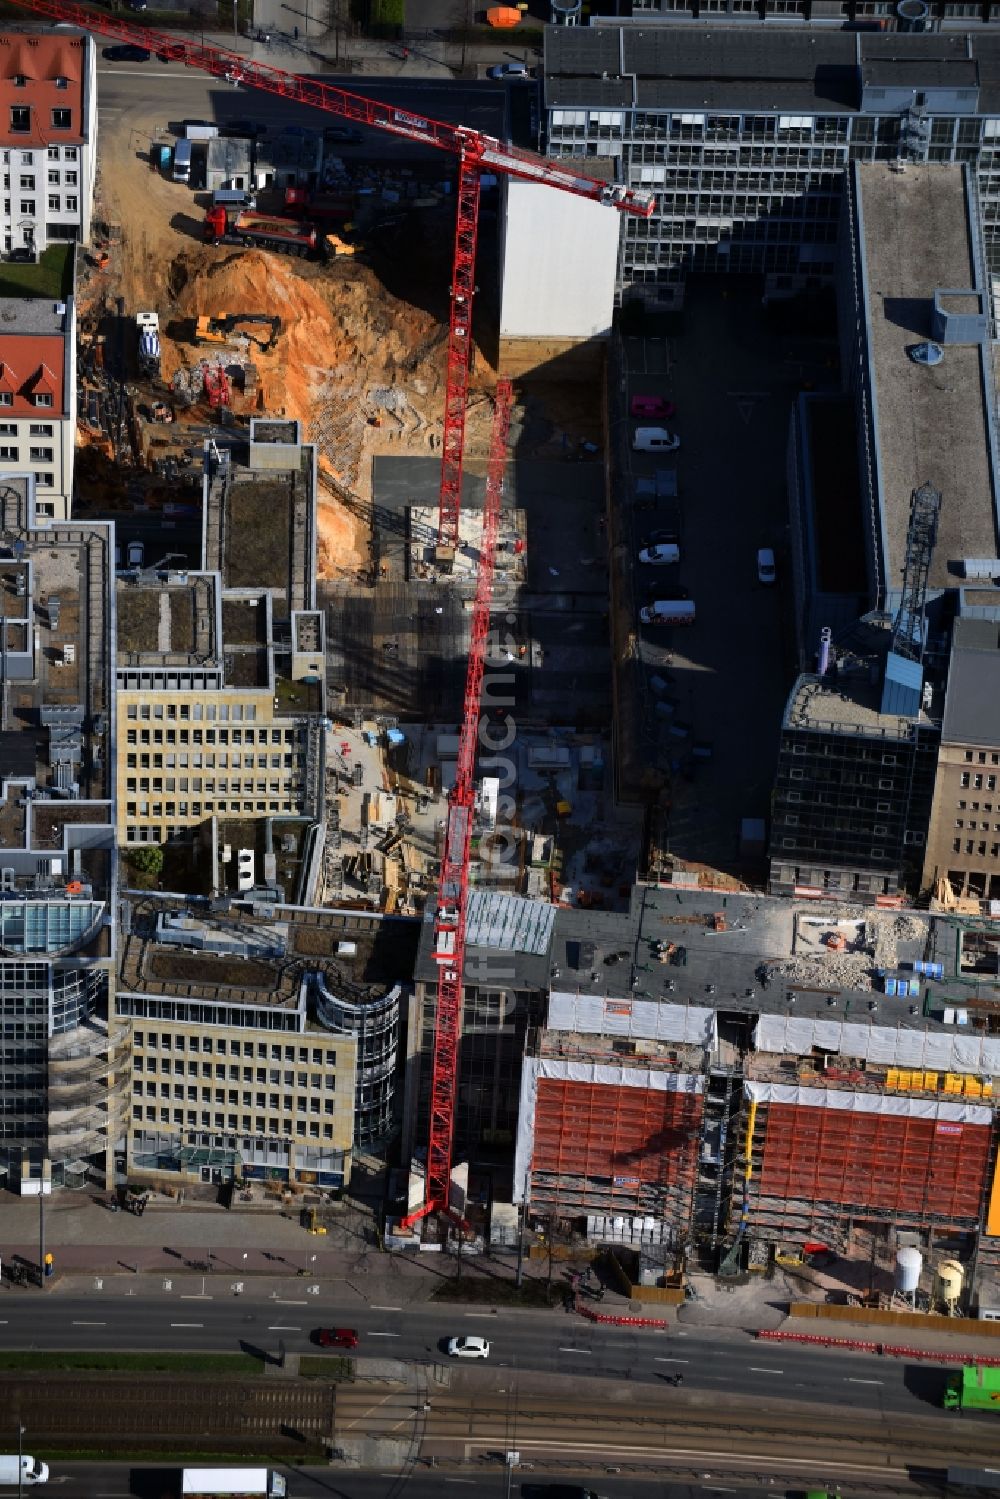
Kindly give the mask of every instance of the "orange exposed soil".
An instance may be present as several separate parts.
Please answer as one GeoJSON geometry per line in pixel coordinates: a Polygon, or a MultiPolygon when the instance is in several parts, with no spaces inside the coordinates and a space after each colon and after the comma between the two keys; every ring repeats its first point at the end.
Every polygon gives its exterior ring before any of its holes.
{"type": "MultiPolygon", "coordinates": [[[[317,444],[320,474],[332,482],[322,489],[319,514],[320,576],[351,576],[368,565],[368,528],[335,492],[342,488],[362,501],[370,498],[371,457],[379,453],[434,453],[440,450],[444,385],[443,331],[433,315],[390,296],[369,268],[356,264],[312,265],[257,251],[194,251],[177,257],[172,268],[177,318],[162,320],[162,373],[169,383],[178,368],[219,356],[222,345],[200,346],[192,342],[193,319],[200,314],[263,312],[281,317],[282,329],[275,347],[266,352],[247,344],[242,351],[257,371],[256,387],[242,405],[237,395],[234,409],[286,415],[301,420],[305,437],[317,444]]],[[[486,451],[490,407],[481,401],[471,403],[467,451],[471,457],[486,451]]],[[[241,349],[238,338],[227,349],[232,355],[241,349]]]]}

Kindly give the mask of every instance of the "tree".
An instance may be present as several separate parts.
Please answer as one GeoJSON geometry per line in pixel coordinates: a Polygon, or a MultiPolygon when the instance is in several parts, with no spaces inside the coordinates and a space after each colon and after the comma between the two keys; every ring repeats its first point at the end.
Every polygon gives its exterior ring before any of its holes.
{"type": "Polygon", "coordinates": [[[162,848],[158,846],[143,846],[129,853],[129,859],[135,868],[141,872],[153,875],[161,874],[164,863],[164,856],[162,848]]]}

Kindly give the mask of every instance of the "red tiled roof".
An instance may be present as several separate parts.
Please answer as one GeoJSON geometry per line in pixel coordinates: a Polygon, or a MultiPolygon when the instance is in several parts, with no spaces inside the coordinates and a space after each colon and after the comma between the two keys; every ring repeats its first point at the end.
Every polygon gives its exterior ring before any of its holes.
{"type": "Polygon", "coordinates": [[[60,33],[52,35],[3,31],[0,35],[0,145],[27,148],[50,144],[80,144],[83,138],[83,110],[84,38],[60,33]],[[30,130],[14,132],[10,130],[11,106],[27,106],[31,109],[30,130]],[[52,110],[56,108],[70,109],[71,129],[55,129],[52,124],[52,110]],[[14,79],[24,77],[24,86],[16,86],[14,79]],[[56,87],[56,80],[65,80],[65,87],[56,87]]]}
{"type": "Polygon", "coordinates": [[[52,405],[44,408],[47,416],[57,417],[66,414],[65,377],[65,342],[60,334],[7,334],[0,331],[0,389],[14,392],[13,404],[2,408],[3,417],[33,415],[39,410],[30,397],[38,391],[52,395],[52,405]]]}

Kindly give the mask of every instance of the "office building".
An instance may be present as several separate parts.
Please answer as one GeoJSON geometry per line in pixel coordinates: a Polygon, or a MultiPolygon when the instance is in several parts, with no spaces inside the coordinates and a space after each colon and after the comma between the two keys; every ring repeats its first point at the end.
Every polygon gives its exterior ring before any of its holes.
{"type": "MultiPolygon", "coordinates": [[[[211,891],[274,888],[284,840],[296,843],[296,863],[303,837],[322,820],[325,620],[315,607],[315,451],[301,442],[297,423],[254,421],[243,453],[207,446],[202,502],[202,532],[207,571],[172,571],[173,556],[145,556],[119,572],[117,590],[117,689],[121,733],[117,766],[120,840],[127,845],[200,841],[211,891]]],[[[279,892],[297,900],[304,886],[279,892]]]]}
{"type": "Polygon", "coordinates": [[[955,622],[944,707],[934,795],[924,859],[922,887],[946,905],[957,899],[1000,901],[1000,647],[1000,627],[995,619],[961,618],[955,622]]]}
{"type": "MultiPolygon", "coordinates": [[[[832,533],[820,488],[807,479],[793,499],[794,584],[805,631],[799,650],[817,664],[799,677],[789,697],[781,734],[772,821],[770,889],[787,895],[800,886],[878,898],[921,888],[949,662],[947,642],[953,608],[997,616],[998,600],[980,589],[981,604],[955,589],[969,566],[996,555],[995,446],[988,304],[976,227],[973,179],[965,166],[854,164],[848,174],[838,290],[843,373],[854,403],[859,479],[856,509],[845,505],[832,533]],[[863,556],[871,614],[835,630],[822,628],[856,602],[817,589],[816,536],[825,534],[827,546],[863,556]],[[912,356],[925,347],[936,351],[933,365],[912,356]]],[[[805,449],[807,403],[800,403],[793,425],[793,444],[805,449]]]]}
{"type": "MultiPolygon", "coordinates": [[[[756,27],[762,23],[767,30],[786,25],[792,20],[822,28],[834,26],[879,28],[882,32],[915,33],[957,29],[969,30],[1000,21],[1000,9],[988,0],[978,5],[964,0],[617,0],[617,17],[637,27],[672,21],[683,23],[698,20],[722,26],[756,27]]],[[[553,22],[572,25],[581,23],[582,0],[551,0],[553,22]]],[[[608,18],[599,18],[597,24],[615,24],[608,18]]]]}
{"type": "Polygon", "coordinates": [[[236,1180],[341,1188],[349,1181],[353,1147],[379,1148],[399,1125],[395,1066],[404,988],[415,955],[417,923],[367,913],[269,905],[264,913],[250,902],[182,902],[176,897],[131,895],[125,905],[127,929],[122,947],[115,1013],[129,1032],[134,1054],[128,1155],[131,1178],[156,1183],[226,1183],[236,1180]]]}
{"type": "Polygon", "coordinates": [[[845,170],[852,161],[968,164],[975,179],[991,266],[1000,206],[1000,37],[986,29],[972,34],[884,35],[835,29],[753,29],[716,23],[675,25],[650,20],[650,24],[546,28],[544,65],[547,150],[551,156],[612,163],[617,179],[656,194],[656,211],[650,220],[621,215],[617,297],[669,308],[681,305],[684,279],[692,271],[759,273],[775,278],[768,290],[778,295],[834,277],[845,170]]]}
{"type": "Polygon", "coordinates": [[[190,836],[209,819],[319,819],[322,790],[320,693],[276,675],[270,595],[265,593],[230,599],[221,592],[219,575],[142,572],[118,576],[118,709],[121,726],[118,765],[120,832],[124,844],[161,843],[190,836]],[[312,715],[300,710],[316,697],[312,715]]]}
{"type": "Polygon", "coordinates": [[[26,1194],[39,1192],[42,1182],[78,1187],[112,1181],[116,1154],[124,1149],[129,1073],[128,1038],[115,1020],[113,1002],[116,923],[114,822],[113,563],[111,528],[105,524],[39,524],[32,478],[9,474],[0,480],[0,640],[4,685],[0,707],[0,975],[0,1165],[7,1186],[26,1194]]]}

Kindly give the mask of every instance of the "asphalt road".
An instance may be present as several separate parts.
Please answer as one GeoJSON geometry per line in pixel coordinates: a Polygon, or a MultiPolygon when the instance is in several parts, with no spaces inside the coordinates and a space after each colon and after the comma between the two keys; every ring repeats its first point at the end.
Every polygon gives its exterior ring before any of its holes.
{"type": "Polygon", "coordinates": [[[613,1328],[587,1323],[577,1316],[522,1312],[497,1315],[465,1308],[381,1306],[341,1312],[297,1285],[262,1302],[231,1293],[228,1281],[217,1287],[209,1281],[204,1295],[172,1291],[158,1296],[94,1294],[82,1297],[11,1290],[0,1300],[0,1345],[10,1349],[237,1351],[243,1346],[271,1354],[316,1351],[309,1334],[319,1325],[352,1325],[360,1334],[359,1356],[429,1362],[441,1358],[444,1340],[455,1334],[482,1334],[491,1340],[489,1367],[619,1379],[664,1386],[671,1375],[682,1373],[685,1391],[713,1391],[836,1406],[845,1410],[923,1413],[930,1419],[949,1420],[936,1406],[943,1374],[941,1370],[805,1347],[756,1343],[740,1333],[719,1338],[694,1329],[689,1332],[613,1328]]]}
{"type": "MultiPolygon", "coordinates": [[[[254,88],[235,88],[180,64],[114,64],[98,61],[98,111],[101,130],[136,124],[135,112],[142,114],[142,130],[151,110],[162,100],[160,126],[178,126],[186,119],[202,119],[222,124],[249,118],[271,130],[290,125],[321,129],[337,121],[335,117],[254,88]]],[[[331,83],[365,96],[380,99],[416,114],[449,123],[462,124],[495,136],[504,134],[507,87],[488,84],[438,83],[432,81],[318,76],[316,81],[331,83]]],[[[335,149],[348,163],[368,160],[410,162],[437,160],[444,166],[452,160],[447,153],[361,126],[364,139],[360,145],[338,145],[335,149]]]]}
{"type": "MultiPolygon", "coordinates": [[[[442,1499],[442,1491],[459,1499],[468,1493],[488,1499],[544,1499],[550,1486],[570,1479],[514,1477],[509,1488],[502,1472],[482,1472],[470,1476],[417,1470],[403,1473],[343,1472],[327,1467],[286,1470],[289,1499],[402,1499],[442,1499]]],[[[146,1492],[150,1478],[167,1470],[132,1469],[123,1465],[61,1463],[53,1462],[50,1483],[58,1483],[60,1499],[123,1499],[146,1492]]],[[[743,1499],[755,1499],[763,1493],[774,1499],[774,1489],[736,1487],[728,1476],[725,1484],[697,1486],[636,1475],[627,1477],[603,1476],[583,1480],[605,1499],[700,1499],[705,1495],[740,1493],[743,1499]]]]}

